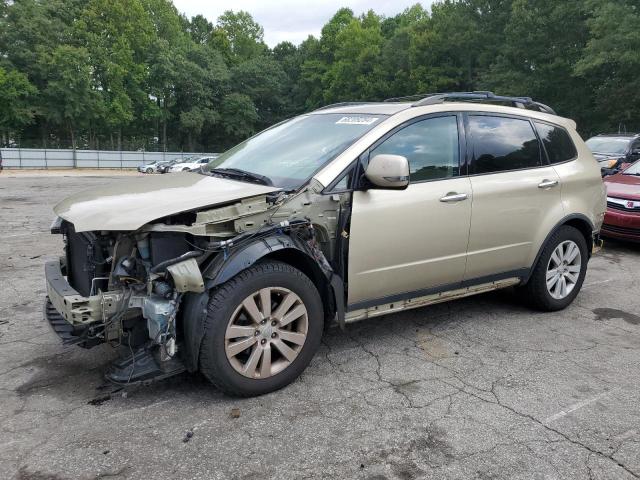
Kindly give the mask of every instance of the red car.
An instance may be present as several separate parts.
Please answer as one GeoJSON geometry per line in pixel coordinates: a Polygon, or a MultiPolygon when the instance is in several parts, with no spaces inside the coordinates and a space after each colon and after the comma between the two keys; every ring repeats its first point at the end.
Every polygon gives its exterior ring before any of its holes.
{"type": "Polygon", "coordinates": [[[638,161],[621,172],[604,179],[607,190],[607,210],[601,232],[603,236],[635,241],[640,241],[640,161],[638,161]]]}

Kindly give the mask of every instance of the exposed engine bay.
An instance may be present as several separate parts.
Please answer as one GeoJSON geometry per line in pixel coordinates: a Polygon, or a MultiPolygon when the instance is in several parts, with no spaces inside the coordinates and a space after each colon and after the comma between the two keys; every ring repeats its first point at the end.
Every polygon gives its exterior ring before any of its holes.
{"type": "Polygon", "coordinates": [[[324,294],[335,308],[325,313],[332,319],[344,319],[344,278],[347,272],[342,272],[345,236],[335,233],[347,227],[350,193],[329,195],[320,193],[320,185],[312,185],[290,196],[280,191],[242,199],[235,202],[198,211],[183,212],[153,221],[134,231],[76,231],[73,223],[59,218],[52,224],[52,232],[64,235],[65,255],[57,262],[49,262],[46,266],[48,296],[45,307],[45,317],[64,342],[88,348],[105,343],[122,348],[122,358],[113,364],[106,378],[118,384],[162,378],[186,370],[196,370],[200,335],[197,309],[206,304],[207,292],[265,256],[276,257],[290,251],[324,288],[324,294]]]}

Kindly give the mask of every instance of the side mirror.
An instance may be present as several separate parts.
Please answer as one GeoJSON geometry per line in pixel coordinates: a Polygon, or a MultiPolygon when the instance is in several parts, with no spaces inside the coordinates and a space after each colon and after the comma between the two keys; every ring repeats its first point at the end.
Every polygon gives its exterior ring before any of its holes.
{"type": "Polygon", "coordinates": [[[409,164],[407,158],[399,155],[383,154],[378,154],[371,159],[365,172],[365,177],[373,184],[378,187],[388,189],[405,189],[409,184],[409,164]]]}

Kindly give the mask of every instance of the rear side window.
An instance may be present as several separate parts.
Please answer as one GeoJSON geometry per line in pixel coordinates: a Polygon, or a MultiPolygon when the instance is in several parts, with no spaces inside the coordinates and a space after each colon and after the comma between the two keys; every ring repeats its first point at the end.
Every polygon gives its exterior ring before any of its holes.
{"type": "Polygon", "coordinates": [[[538,131],[539,136],[542,141],[551,164],[564,162],[572,159],[577,156],[577,151],[574,144],[566,130],[560,127],[550,125],[545,123],[535,122],[536,127],[538,131]]]}
{"type": "Polygon", "coordinates": [[[470,167],[470,174],[483,174],[537,167],[541,165],[540,148],[539,142],[530,122],[526,120],[506,117],[471,115],[469,120],[472,154],[472,161],[470,167]]]}
{"type": "Polygon", "coordinates": [[[402,155],[408,159],[410,168],[410,178],[411,182],[432,180],[457,176],[459,172],[459,150],[457,116],[445,116],[426,119],[411,124],[395,133],[370,152],[370,159],[379,154],[389,154],[402,155]]]}

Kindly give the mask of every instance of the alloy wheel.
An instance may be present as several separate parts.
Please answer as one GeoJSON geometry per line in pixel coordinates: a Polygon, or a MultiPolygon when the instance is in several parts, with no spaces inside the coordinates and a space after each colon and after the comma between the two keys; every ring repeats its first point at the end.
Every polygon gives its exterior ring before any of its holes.
{"type": "Polygon", "coordinates": [[[291,365],[302,349],[307,337],[308,327],[308,315],[306,307],[300,297],[290,290],[282,287],[267,287],[257,291],[245,298],[232,314],[225,333],[225,353],[230,364],[239,374],[254,379],[263,379],[275,375],[291,365]]]}
{"type": "Polygon", "coordinates": [[[554,250],[549,260],[547,268],[546,277],[547,290],[554,299],[561,300],[567,297],[575,288],[579,278],[581,269],[581,256],[580,249],[576,243],[570,240],[566,240],[559,244],[554,250]]]}

